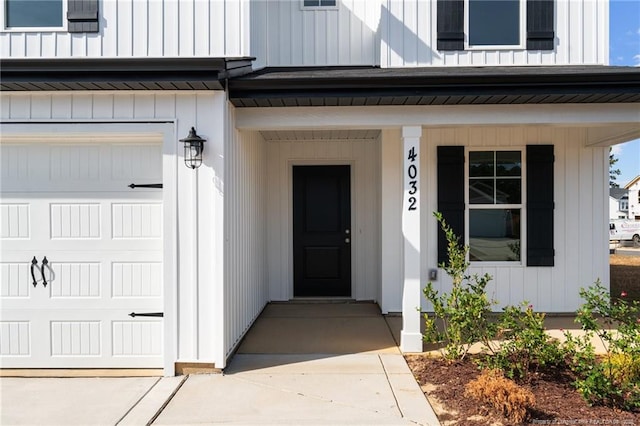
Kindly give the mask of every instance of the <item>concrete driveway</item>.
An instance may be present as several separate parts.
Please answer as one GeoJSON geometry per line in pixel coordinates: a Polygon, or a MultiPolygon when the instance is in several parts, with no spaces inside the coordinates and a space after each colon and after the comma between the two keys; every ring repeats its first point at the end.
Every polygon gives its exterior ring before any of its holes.
{"type": "Polygon", "coordinates": [[[161,378],[157,377],[97,378],[0,378],[0,425],[181,425],[214,424],[259,425],[270,424],[304,425],[439,425],[437,417],[412,375],[394,340],[388,325],[376,305],[355,303],[299,304],[269,304],[252,328],[223,374],[196,375],[161,378]]]}

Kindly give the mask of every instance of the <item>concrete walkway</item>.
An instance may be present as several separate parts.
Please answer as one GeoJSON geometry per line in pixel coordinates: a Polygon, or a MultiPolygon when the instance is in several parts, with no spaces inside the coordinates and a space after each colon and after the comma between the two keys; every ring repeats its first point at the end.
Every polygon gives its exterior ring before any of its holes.
{"type": "Polygon", "coordinates": [[[269,304],[251,329],[229,365],[222,374],[161,378],[0,378],[0,425],[157,425],[225,424],[248,425],[281,424],[298,425],[439,425],[435,414],[413,377],[394,341],[390,330],[376,305],[352,303],[302,304],[269,304]]]}

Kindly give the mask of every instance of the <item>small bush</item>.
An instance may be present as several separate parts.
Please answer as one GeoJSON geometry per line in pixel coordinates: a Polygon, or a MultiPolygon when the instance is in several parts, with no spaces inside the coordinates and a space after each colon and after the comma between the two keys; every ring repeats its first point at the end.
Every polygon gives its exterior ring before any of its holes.
{"type": "Polygon", "coordinates": [[[512,379],[528,380],[531,372],[537,371],[540,367],[555,366],[561,365],[564,361],[564,356],[558,340],[550,338],[546,333],[544,325],[544,313],[533,312],[533,307],[524,301],[520,306],[509,306],[504,308],[504,312],[498,324],[498,338],[504,340],[493,351],[492,355],[485,357],[480,363],[484,366],[494,369],[499,369],[508,377],[512,379]]]}
{"type": "Polygon", "coordinates": [[[625,387],[632,384],[640,383],[640,358],[634,358],[627,354],[617,353],[611,355],[608,360],[604,361],[605,366],[611,369],[611,375],[614,382],[625,387]]]}
{"type": "Polygon", "coordinates": [[[512,421],[517,423],[521,423],[527,419],[530,411],[535,404],[535,398],[532,392],[518,385],[511,380],[506,378],[497,370],[484,370],[478,378],[468,383],[466,387],[465,394],[481,402],[491,406],[495,411],[512,421]]]}
{"type": "Polygon", "coordinates": [[[464,275],[469,266],[467,259],[468,246],[461,246],[451,227],[446,223],[441,214],[436,212],[434,214],[446,236],[447,242],[448,262],[440,265],[452,279],[452,288],[450,293],[439,294],[433,287],[431,282],[427,283],[423,291],[425,298],[432,304],[434,311],[433,317],[424,314],[425,326],[424,340],[430,343],[446,343],[442,354],[448,359],[464,359],[473,343],[480,342],[487,343],[495,334],[495,324],[489,319],[495,302],[489,299],[486,293],[485,288],[492,278],[487,273],[483,277],[464,275]],[[439,321],[442,325],[442,331],[437,327],[439,321]]]}
{"type": "Polygon", "coordinates": [[[640,407],[640,390],[638,369],[640,365],[640,305],[637,301],[629,302],[625,299],[627,293],[623,292],[618,300],[612,300],[607,290],[598,281],[587,289],[581,289],[580,294],[585,301],[578,311],[576,320],[585,332],[584,336],[578,337],[565,333],[567,340],[564,346],[571,368],[576,375],[575,387],[588,402],[593,405],[601,404],[629,410],[640,407]],[[596,357],[590,341],[595,335],[599,338],[606,352],[602,358],[596,357]]]}

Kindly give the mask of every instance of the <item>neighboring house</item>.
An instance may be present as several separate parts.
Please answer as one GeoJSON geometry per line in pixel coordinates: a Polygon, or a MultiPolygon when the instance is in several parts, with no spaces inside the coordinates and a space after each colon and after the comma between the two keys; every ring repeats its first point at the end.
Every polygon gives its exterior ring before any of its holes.
{"type": "Polygon", "coordinates": [[[608,66],[608,1],[515,0],[500,3],[475,0],[201,0],[197,1],[53,0],[41,4],[47,13],[31,14],[23,0],[4,0],[0,7],[4,28],[0,32],[1,68],[1,283],[0,364],[17,368],[112,368],[161,367],[170,376],[178,363],[214,364],[221,368],[267,302],[306,298],[376,300],[383,312],[403,313],[402,350],[422,350],[419,308],[429,310],[420,289],[437,271],[436,288],[446,292],[452,283],[438,265],[447,255],[432,212],[440,211],[470,248],[471,272],[493,275],[488,291],[502,306],[527,300],[539,311],[572,312],[580,305],[579,288],[600,279],[608,286],[608,146],[640,137],[640,68],[608,66]],[[206,140],[200,168],[184,167],[183,141],[192,127],[206,140]],[[163,183],[163,188],[129,186],[163,183]]]}
{"type": "Polygon", "coordinates": [[[633,179],[624,187],[628,192],[628,218],[631,219],[640,220],[640,175],[633,179]]]}
{"type": "Polygon", "coordinates": [[[624,188],[609,188],[609,219],[629,219],[629,203],[628,190],[624,188]]]}

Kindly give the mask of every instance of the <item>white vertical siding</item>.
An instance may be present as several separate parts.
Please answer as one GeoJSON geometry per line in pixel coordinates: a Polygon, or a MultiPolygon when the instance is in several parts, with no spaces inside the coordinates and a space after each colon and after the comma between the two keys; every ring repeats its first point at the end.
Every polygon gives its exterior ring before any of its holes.
{"type": "Polygon", "coordinates": [[[438,66],[531,65],[608,64],[608,0],[557,0],[556,5],[556,49],[552,51],[501,50],[437,51],[437,1],[430,0],[340,0],[338,9],[314,10],[303,10],[298,0],[253,1],[251,12],[251,54],[257,57],[257,66],[352,65],[379,65],[383,67],[438,66]]]}
{"type": "Polygon", "coordinates": [[[338,0],[338,8],[303,9],[300,0],[110,0],[100,2],[100,33],[30,32],[0,32],[0,49],[3,57],[156,57],[256,56],[255,67],[271,66],[378,65],[385,67],[438,66],[608,64],[608,0],[556,0],[556,51],[509,50],[440,52],[436,51],[437,9],[435,0],[338,0]]]}
{"type": "MultiPolygon", "coordinates": [[[[477,147],[524,148],[530,144],[553,144],[555,153],[555,216],[555,267],[527,267],[523,265],[487,266],[476,264],[470,268],[470,272],[480,274],[489,273],[494,278],[486,290],[500,302],[496,310],[508,304],[517,304],[525,300],[533,304],[536,310],[551,312],[573,312],[581,303],[578,293],[579,289],[590,285],[599,277],[605,286],[609,285],[607,208],[608,156],[606,147],[585,148],[586,132],[582,128],[518,127],[503,128],[484,127],[480,128],[432,128],[424,131],[421,150],[423,161],[423,227],[422,238],[424,246],[422,262],[423,283],[427,281],[428,270],[436,267],[437,251],[437,224],[431,213],[437,210],[436,147],[440,145],[461,145],[473,148],[477,147]]],[[[439,278],[434,284],[439,291],[450,291],[449,277],[440,269],[439,278]]],[[[430,309],[425,302],[422,309],[430,309]]]]}
{"type": "Polygon", "coordinates": [[[292,234],[292,165],[331,164],[351,164],[352,257],[352,298],[359,300],[379,300],[380,274],[379,264],[380,252],[380,209],[379,205],[380,171],[380,142],[376,140],[337,140],[270,141],[267,144],[268,172],[267,180],[268,205],[268,224],[267,228],[269,296],[270,300],[288,300],[293,297],[292,234]]]}
{"type": "Polygon", "coordinates": [[[598,64],[608,64],[608,0],[556,0],[556,51],[497,50],[450,51],[442,52],[436,51],[437,39],[437,12],[436,1],[420,0],[386,0],[382,14],[382,22],[387,24],[380,27],[380,40],[382,47],[381,67],[430,66],[539,65],[598,64]]]}
{"type": "Polygon", "coordinates": [[[229,356],[241,338],[262,310],[268,300],[266,260],[266,143],[258,132],[244,132],[232,131],[233,136],[228,142],[226,155],[227,183],[225,187],[225,203],[226,219],[225,224],[226,258],[225,265],[224,326],[225,356],[229,356]]]}
{"type": "Polygon", "coordinates": [[[195,171],[187,168],[182,163],[182,146],[177,149],[178,156],[172,159],[177,163],[177,216],[168,219],[177,221],[178,231],[177,249],[180,254],[176,287],[178,319],[177,354],[166,354],[173,361],[191,361],[214,362],[222,366],[225,359],[216,356],[218,346],[222,346],[222,338],[213,332],[219,312],[211,307],[216,306],[217,288],[222,287],[223,255],[223,221],[222,202],[224,191],[224,165],[220,163],[224,157],[224,138],[226,98],[222,92],[165,92],[111,92],[84,92],[45,94],[9,94],[1,96],[0,118],[7,120],[53,120],[70,123],[90,120],[122,122],[153,120],[175,122],[176,141],[187,135],[191,126],[195,127],[200,135],[206,138],[203,166],[195,171]]]}
{"type": "Polygon", "coordinates": [[[248,2],[243,0],[100,0],[100,33],[36,32],[0,32],[0,49],[3,57],[148,57],[208,57],[242,56],[249,54],[248,40],[243,31],[248,31],[248,2]]]}
{"type": "Polygon", "coordinates": [[[338,0],[339,8],[313,9],[303,9],[301,0],[276,0],[264,1],[258,0],[251,3],[251,54],[257,57],[256,66],[299,66],[322,65],[379,65],[379,44],[377,34],[379,27],[383,0],[338,0]]]}

